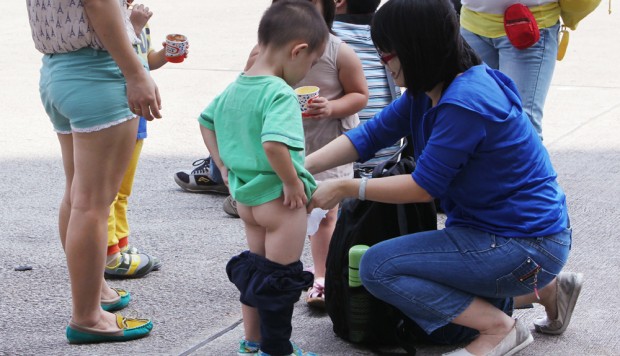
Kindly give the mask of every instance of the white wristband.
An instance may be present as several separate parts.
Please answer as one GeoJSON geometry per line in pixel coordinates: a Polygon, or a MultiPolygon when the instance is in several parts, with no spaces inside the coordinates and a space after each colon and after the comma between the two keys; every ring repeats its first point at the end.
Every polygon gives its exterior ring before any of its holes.
{"type": "Polygon", "coordinates": [[[368,179],[367,177],[362,177],[364,178],[361,178],[358,195],[358,199],[362,201],[364,201],[365,200],[366,186],[368,179]]]}

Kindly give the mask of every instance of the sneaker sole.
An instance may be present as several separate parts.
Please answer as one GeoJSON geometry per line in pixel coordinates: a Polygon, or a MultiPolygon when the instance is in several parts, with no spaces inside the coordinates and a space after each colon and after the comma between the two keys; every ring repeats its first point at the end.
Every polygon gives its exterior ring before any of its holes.
{"type": "Polygon", "coordinates": [[[229,191],[226,186],[213,188],[214,187],[196,188],[194,186],[184,182],[174,175],[174,179],[177,184],[185,191],[196,193],[213,193],[225,195],[229,195],[229,191]]]}

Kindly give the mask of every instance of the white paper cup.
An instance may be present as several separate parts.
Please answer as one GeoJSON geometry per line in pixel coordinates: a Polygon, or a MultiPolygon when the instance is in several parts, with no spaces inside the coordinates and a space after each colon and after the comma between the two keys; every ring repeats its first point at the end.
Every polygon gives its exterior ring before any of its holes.
{"type": "Polygon", "coordinates": [[[315,86],[301,86],[303,87],[295,88],[295,92],[297,95],[300,106],[302,112],[302,116],[305,116],[305,113],[308,109],[309,100],[315,98],[319,96],[319,87],[315,86]]]}

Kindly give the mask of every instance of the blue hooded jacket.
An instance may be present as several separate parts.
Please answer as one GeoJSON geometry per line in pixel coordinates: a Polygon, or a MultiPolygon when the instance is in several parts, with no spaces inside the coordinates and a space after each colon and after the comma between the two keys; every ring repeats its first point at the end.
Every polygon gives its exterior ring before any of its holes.
{"type": "Polygon", "coordinates": [[[557,233],[569,226],[565,195],[556,180],[557,175],[552,166],[547,152],[522,108],[521,100],[515,85],[506,75],[483,64],[471,68],[455,79],[444,92],[436,106],[432,108],[430,100],[426,95],[404,95],[363,125],[346,133],[358,152],[361,161],[368,159],[377,150],[408,134],[413,138],[414,157],[417,164],[413,179],[432,196],[440,199],[447,217],[446,226],[469,227],[506,237],[538,237],[557,233]]]}

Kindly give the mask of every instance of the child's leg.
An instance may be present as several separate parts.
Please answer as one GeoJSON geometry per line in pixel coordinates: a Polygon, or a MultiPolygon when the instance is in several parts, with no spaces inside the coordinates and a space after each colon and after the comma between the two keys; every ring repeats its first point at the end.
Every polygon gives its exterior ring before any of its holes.
{"type": "Polygon", "coordinates": [[[127,210],[128,198],[131,194],[135,175],[144,140],[142,139],[138,139],[134,148],[131,160],[123,178],[114,206],[114,211],[116,223],[115,231],[119,247],[122,251],[126,249],[128,245],[128,239],[130,231],[127,216],[127,210]]]}
{"type": "Polygon", "coordinates": [[[119,189],[113,202],[110,207],[110,214],[108,218],[108,245],[105,275],[114,278],[130,278],[143,277],[155,269],[159,262],[155,257],[142,253],[132,252],[130,256],[122,256],[128,249],[128,245],[129,227],[127,217],[127,210],[128,198],[131,194],[135,175],[139,158],[143,144],[143,139],[138,139],[135,144],[129,165],[125,172],[119,189]]]}
{"type": "Polygon", "coordinates": [[[301,255],[305,239],[307,216],[305,209],[298,209],[292,210],[282,204],[284,199],[280,198],[273,201],[249,209],[241,204],[238,205],[241,218],[245,221],[265,228],[264,249],[265,257],[255,254],[249,254],[247,258],[253,260],[255,270],[250,279],[246,289],[245,297],[249,304],[257,307],[260,320],[261,344],[261,350],[269,354],[278,355],[291,354],[293,350],[290,340],[292,329],[292,317],[294,305],[301,295],[301,291],[309,287],[312,282],[312,275],[308,272],[303,271],[303,266],[299,259],[301,255]]]}
{"type": "MultiPolygon", "coordinates": [[[[266,232],[265,228],[257,224],[253,218],[251,212],[251,208],[243,205],[239,204],[240,210],[242,210],[245,217],[244,224],[247,242],[250,252],[261,256],[265,256],[265,238],[266,232]]],[[[242,303],[242,311],[244,327],[245,340],[260,343],[261,339],[260,330],[260,321],[258,311],[255,307],[242,303]]]]}
{"type": "Polygon", "coordinates": [[[306,298],[306,302],[309,306],[325,308],[325,296],[324,292],[326,268],[326,262],[330,243],[336,224],[338,212],[338,204],[335,207],[329,210],[325,218],[321,220],[319,227],[316,233],[310,237],[312,255],[314,267],[314,282],[312,287],[307,291],[306,298]]]}
{"type": "Polygon", "coordinates": [[[325,218],[321,222],[317,231],[310,239],[311,243],[312,259],[313,257],[315,279],[324,278],[326,273],[326,260],[332,235],[334,231],[336,224],[339,205],[336,205],[335,207],[329,210],[325,218]]]}
{"type": "Polygon", "coordinates": [[[107,225],[107,255],[106,264],[109,265],[115,262],[120,253],[119,241],[116,232],[116,218],[115,209],[116,203],[118,199],[118,193],[115,197],[113,202],[110,206],[110,212],[108,216],[107,225]]]}
{"type": "Polygon", "coordinates": [[[261,339],[260,328],[260,320],[257,308],[244,304],[242,304],[242,313],[244,328],[244,339],[248,341],[253,342],[260,343],[261,339]]]}

